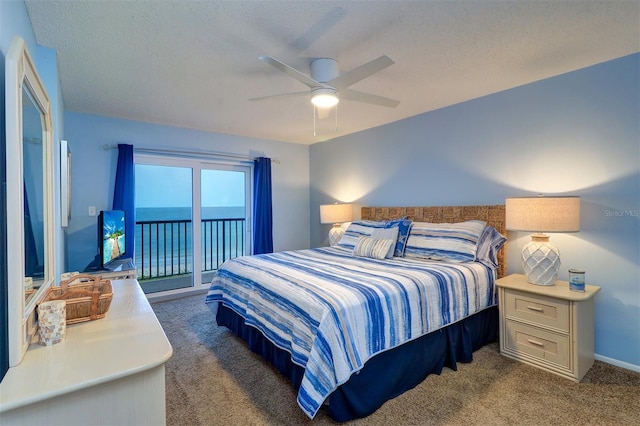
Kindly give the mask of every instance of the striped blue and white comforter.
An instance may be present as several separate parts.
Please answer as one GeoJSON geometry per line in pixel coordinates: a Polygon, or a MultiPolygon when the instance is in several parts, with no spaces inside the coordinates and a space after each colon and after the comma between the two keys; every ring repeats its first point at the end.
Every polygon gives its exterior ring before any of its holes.
{"type": "Polygon", "coordinates": [[[246,324],[257,328],[275,345],[291,353],[292,361],[306,369],[298,395],[298,405],[312,419],[328,395],[363,367],[364,363],[374,355],[460,320],[495,304],[493,284],[494,271],[477,262],[456,264],[424,260],[401,258],[377,260],[352,256],[351,251],[340,247],[332,247],[235,258],[223,264],[214,277],[206,299],[207,303],[220,301],[246,319],[246,324]]]}

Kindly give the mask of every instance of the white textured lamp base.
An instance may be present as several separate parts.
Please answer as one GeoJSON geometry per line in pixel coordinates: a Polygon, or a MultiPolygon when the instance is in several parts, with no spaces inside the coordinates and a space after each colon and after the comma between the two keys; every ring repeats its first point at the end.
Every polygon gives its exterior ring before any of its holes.
{"type": "Polygon", "coordinates": [[[329,241],[331,246],[335,246],[340,240],[344,234],[345,230],[342,228],[340,224],[335,224],[331,229],[329,232],[329,241]]]}
{"type": "Polygon", "coordinates": [[[532,235],[532,241],[523,248],[522,255],[522,261],[525,274],[529,283],[540,285],[550,286],[554,285],[557,280],[558,272],[560,265],[560,254],[558,248],[549,241],[549,236],[542,234],[532,235]]]}

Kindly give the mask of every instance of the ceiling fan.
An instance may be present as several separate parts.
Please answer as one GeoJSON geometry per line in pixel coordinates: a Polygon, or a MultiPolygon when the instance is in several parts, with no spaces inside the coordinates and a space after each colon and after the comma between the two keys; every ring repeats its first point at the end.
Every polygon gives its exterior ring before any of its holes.
{"type": "Polygon", "coordinates": [[[311,94],[311,102],[319,109],[328,109],[336,105],[342,99],[356,101],[385,107],[394,108],[398,105],[399,101],[380,96],[349,89],[350,86],[396,63],[384,54],[382,56],[343,74],[339,74],[337,61],[330,58],[316,58],[311,61],[311,77],[288,65],[270,56],[262,56],[258,58],[306,85],[312,90],[310,91],[286,93],[249,99],[255,101],[281,97],[299,96],[311,94]]]}

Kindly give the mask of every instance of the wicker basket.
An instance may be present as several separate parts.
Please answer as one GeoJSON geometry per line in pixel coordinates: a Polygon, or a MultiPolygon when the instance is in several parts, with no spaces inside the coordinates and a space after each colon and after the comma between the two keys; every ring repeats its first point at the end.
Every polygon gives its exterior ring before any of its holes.
{"type": "Polygon", "coordinates": [[[47,294],[42,301],[61,300],[66,300],[66,320],[67,324],[71,324],[104,318],[110,306],[113,296],[111,281],[107,279],[103,279],[99,276],[82,274],[72,276],[69,280],[61,281],[59,286],[50,287],[47,294]]]}

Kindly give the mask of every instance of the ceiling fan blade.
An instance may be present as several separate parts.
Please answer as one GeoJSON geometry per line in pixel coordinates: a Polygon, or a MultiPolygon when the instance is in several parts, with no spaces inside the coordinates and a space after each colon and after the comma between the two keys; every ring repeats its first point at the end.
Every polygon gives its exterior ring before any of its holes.
{"type": "Polygon", "coordinates": [[[259,59],[269,64],[292,77],[306,85],[312,89],[320,87],[326,87],[321,83],[316,81],[310,77],[303,73],[290,66],[283,63],[272,57],[268,56],[260,56],[259,59]]]}
{"type": "Polygon", "coordinates": [[[251,98],[248,100],[253,101],[258,101],[275,98],[292,97],[301,96],[303,95],[310,96],[310,92],[309,91],[306,91],[302,92],[294,92],[281,94],[271,95],[261,97],[251,98]]]}
{"type": "Polygon", "coordinates": [[[343,99],[378,105],[385,107],[394,108],[399,105],[400,102],[396,100],[371,94],[348,89],[339,92],[339,97],[343,99]]]}
{"type": "Polygon", "coordinates": [[[346,88],[370,76],[395,63],[395,62],[385,55],[382,56],[341,75],[326,83],[339,90],[346,88]]]}

